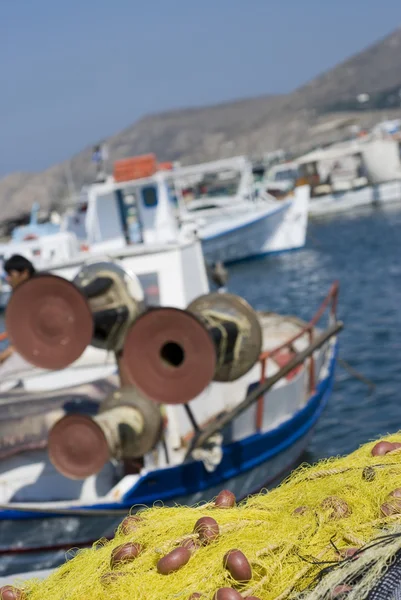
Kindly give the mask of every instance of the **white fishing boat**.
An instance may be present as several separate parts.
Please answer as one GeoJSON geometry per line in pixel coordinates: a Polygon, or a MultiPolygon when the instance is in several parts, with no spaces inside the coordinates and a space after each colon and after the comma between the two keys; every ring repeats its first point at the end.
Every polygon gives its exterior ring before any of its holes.
{"type": "Polygon", "coordinates": [[[401,201],[401,149],[400,142],[389,137],[379,138],[369,137],[338,144],[325,149],[314,151],[297,159],[301,175],[305,177],[311,186],[311,198],[309,211],[311,216],[320,216],[347,211],[364,206],[384,204],[401,201]]]}
{"type": "Polygon", "coordinates": [[[337,334],[342,325],[336,322],[337,286],[333,287],[310,324],[292,316],[255,312],[243,299],[224,293],[210,293],[201,245],[193,233],[172,237],[166,213],[169,177],[161,172],[154,178],[129,183],[129,190],[141,201],[137,204],[142,242],[124,244],[127,230],[121,217],[119,195],[105,193],[94,210],[97,235],[109,231],[107,259],[95,254],[56,267],[53,274],[40,274],[16,288],[6,312],[7,333],[17,352],[0,369],[0,505],[0,574],[21,571],[21,555],[33,569],[63,562],[65,548],[86,546],[101,536],[110,536],[121,518],[131,507],[161,501],[165,504],[192,503],[213,495],[225,486],[240,498],[281,477],[301,456],[332,392],[337,348],[337,334]],[[327,328],[317,323],[325,311],[329,318],[327,328]],[[156,237],[155,219],[162,228],[156,237]]]}
{"type": "Polygon", "coordinates": [[[375,129],[369,135],[315,150],[292,161],[279,164],[270,168],[258,185],[279,199],[292,188],[297,180],[301,179],[310,185],[311,195],[309,206],[309,216],[317,217],[349,211],[361,207],[397,202],[401,200],[401,143],[399,139],[382,131],[382,129],[375,129]]]}
{"type": "Polygon", "coordinates": [[[180,168],[173,170],[175,185],[180,196],[179,204],[183,221],[195,219],[206,260],[211,263],[220,262],[226,264],[257,257],[300,249],[305,245],[308,217],[309,185],[293,186],[280,200],[255,185],[251,163],[246,157],[240,156],[234,158],[180,168]]]}

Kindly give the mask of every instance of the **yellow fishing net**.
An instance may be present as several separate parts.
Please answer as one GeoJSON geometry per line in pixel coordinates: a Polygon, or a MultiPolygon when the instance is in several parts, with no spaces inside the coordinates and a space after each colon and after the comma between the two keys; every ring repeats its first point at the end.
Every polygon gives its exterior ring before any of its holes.
{"type": "MultiPolygon", "coordinates": [[[[401,449],[396,449],[382,456],[372,456],[373,441],[346,457],[325,460],[312,467],[305,465],[299,468],[278,488],[252,497],[232,508],[219,508],[212,503],[195,507],[155,507],[139,511],[140,519],[131,533],[125,534],[119,529],[111,542],[99,542],[91,549],[79,551],[76,556],[43,581],[33,580],[21,584],[30,600],[162,600],[189,599],[194,592],[211,600],[219,588],[229,587],[237,590],[243,598],[255,596],[263,600],[280,600],[297,597],[301,592],[314,588],[316,576],[325,564],[342,560],[346,548],[361,547],[388,527],[401,521],[401,500],[389,495],[401,485],[401,449]],[[196,541],[200,535],[194,532],[195,523],[202,517],[212,517],[219,525],[219,537],[195,550],[186,564],[176,571],[165,574],[158,573],[157,563],[164,556],[189,538],[196,541]],[[251,580],[239,584],[223,563],[224,555],[232,549],[239,549],[248,560],[252,571],[251,580]],[[111,567],[112,551],[128,541],[140,545],[138,557],[111,567]]],[[[385,437],[389,442],[401,442],[400,433],[385,437]]],[[[221,594],[217,600],[225,600],[221,594]]]]}

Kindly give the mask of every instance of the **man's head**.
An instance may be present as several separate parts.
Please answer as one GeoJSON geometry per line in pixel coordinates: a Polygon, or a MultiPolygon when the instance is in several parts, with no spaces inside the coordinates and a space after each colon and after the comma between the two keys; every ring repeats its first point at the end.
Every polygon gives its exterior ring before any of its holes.
{"type": "Polygon", "coordinates": [[[12,255],[4,264],[4,270],[7,274],[6,279],[9,284],[13,290],[20,284],[25,281],[31,278],[35,273],[35,269],[31,262],[23,256],[19,255],[12,255]]]}

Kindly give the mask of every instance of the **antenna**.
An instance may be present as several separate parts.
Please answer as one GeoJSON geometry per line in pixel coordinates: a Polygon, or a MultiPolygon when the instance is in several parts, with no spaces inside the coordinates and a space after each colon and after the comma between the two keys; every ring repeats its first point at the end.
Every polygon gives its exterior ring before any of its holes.
{"type": "Polygon", "coordinates": [[[96,165],[96,176],[95,181],[99,183],[104,182],[107,177],[105,167],[105,163],[108,158],[108,152],[107,148],[105,144],[99,144],[93,147],[92,160],[96,165]]]}

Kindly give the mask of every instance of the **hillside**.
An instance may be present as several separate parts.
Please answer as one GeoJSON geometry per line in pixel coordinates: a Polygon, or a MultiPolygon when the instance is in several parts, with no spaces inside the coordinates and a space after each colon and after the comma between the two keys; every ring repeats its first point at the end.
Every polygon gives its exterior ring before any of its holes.
{"type": "MultiPolygon", "coordinates": [[[[326,128],[325,124],[339,119],[339,115],[332,112],[337,105],[342,109],[341,118],[348,119],[353,118],[364,126],[369,126],[382,117],[377,111],[370,110],[349,112],[354,108],[355,98],[361,92],[374,93],[401,88],[401,28],[391,35],[331,70],[319,76],[287,96],[267,96],[208,107],[173,111],[144,117],[136,123],[107,140],[111,161],[134,154],[153,152],[162,160],[180,160],[185,163],[197,162],[241,153],[256,154],[280,148],[295,150],[303,150],[330,137],[334,140],[344,134],[340,130],[326,128]]],[[[38,200],[44,209],[61,202],[68,196],[66,172],[70,168],[76,188],[92,180],[94,169],[91,159],[91,146],[66,163],[57,165],[41,173],[20,173],[12,174],[0,180],[0,207],[2,218],[8,218],[29,210],[34,200],[38,200]]],[[[389,117],[401,115],[401,108],[385,112],[389,117]]]]}
{"type": "Polygon", "coordinates": [[[336,102],[356,97],[360,93],[372,93],[397,86],[401,87],[401,27],[384,39],[378,42],[327,72],[319,76],[294,92],[288,99],[288,107],[296,110],[307,107],[323,108],[336,102]]]}

